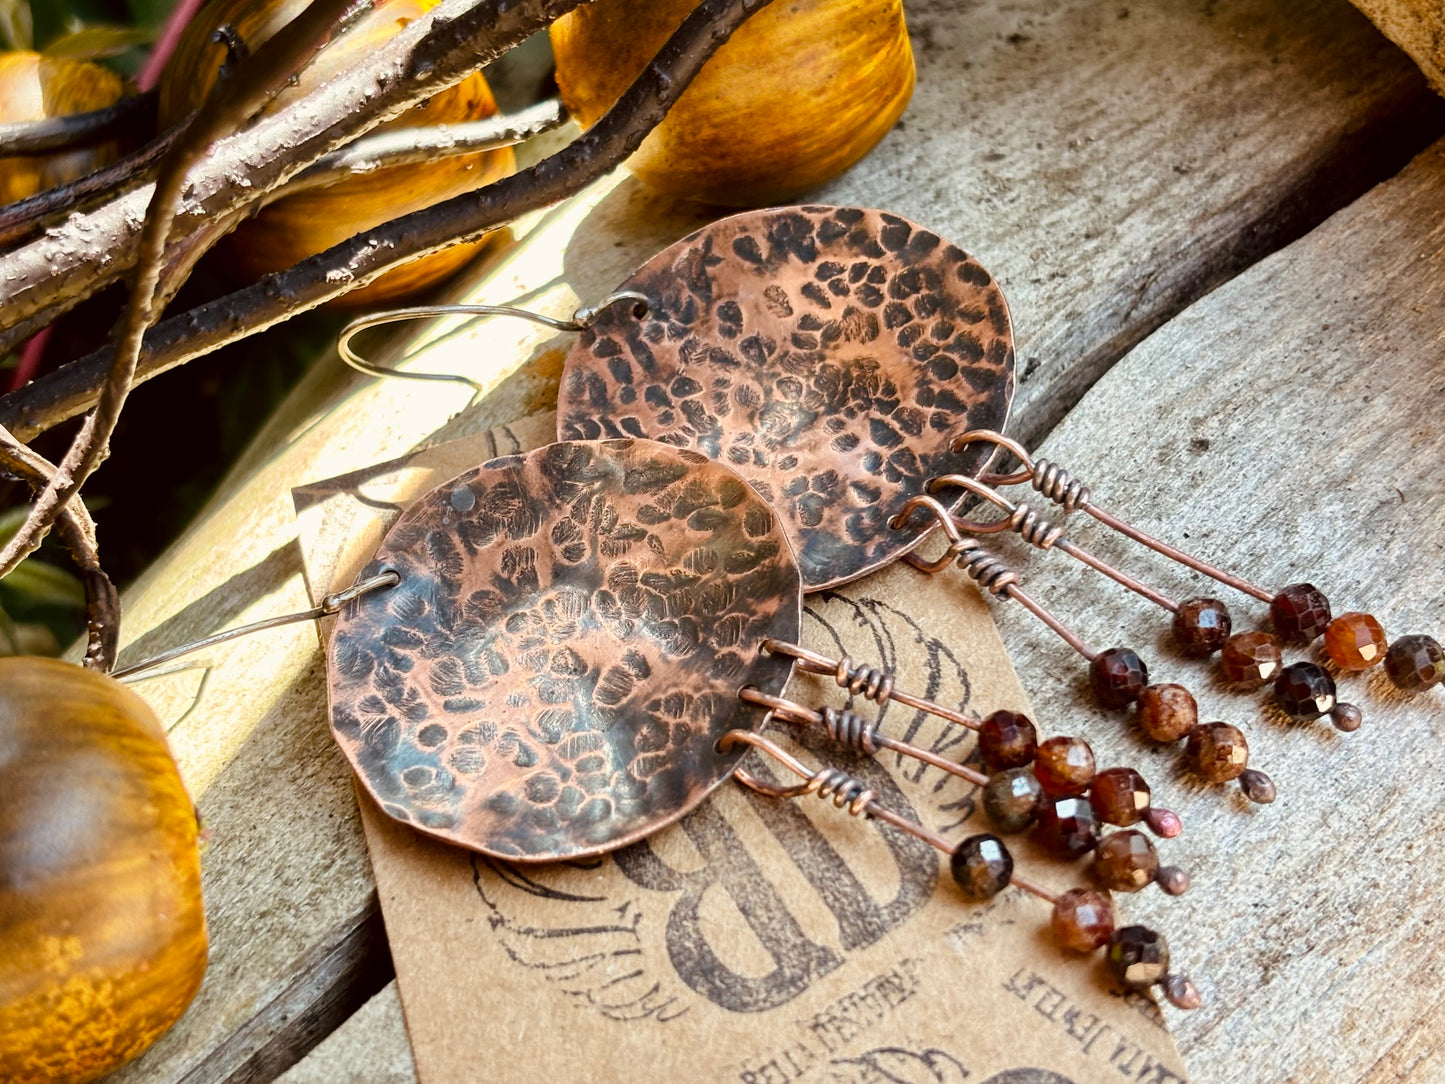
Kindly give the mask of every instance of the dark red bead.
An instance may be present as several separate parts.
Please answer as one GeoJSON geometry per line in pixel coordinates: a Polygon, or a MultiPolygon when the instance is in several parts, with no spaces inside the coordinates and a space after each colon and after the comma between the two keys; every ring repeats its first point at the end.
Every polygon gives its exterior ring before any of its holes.
{"type": "Polygon", "coordinates": [[[1316,664],[1308,662],[1299,662],[1285,668],[1275,682],[1274,691],[1276,702],[1287,715],[1300,720],[1313,720],[1331,712],[1336,705],[1336,686],[1329,674],[1316,664]]]}
{"type": "Polygon", "coordinates": [[[1056,943],[1062,948],[1081,953],[1091,952],[1105,944],[1114,930],[1114,917],[1112,903],[1107,894],[1091,890],[1075,888],[1062,893],[1055,901],[1051,924],[1056,943]]]}
{"type": "Polygon", "coordinates": [[[1231,634],[1232,619],[1224,603],[1216,599],[1199,597],[1186,600],[1180,604],[1173,621],[1174,640],[1185,654],[1197,657],[1205,657],[1221,649],[1231,634]]]}
{"type": "Polygon", "coordinates": [[[1136,925],[1118,929],[1110,936],[1106,958],[1110,971],[1121,984],[1132,989],[1143,989],[1163,980],[1167,974],[1170,956],[1166,941],[1159,933],[1145,927],[1136,925]]]}
{"type": "Polygon", "coordinates": [[[1005,844],[996,836],[989,834],[978,834],[962,840],[951,854],[951,872],[960,889],[971,899],[982,900],[990,898],[1008,886],[1013,870],[1013,860],[1005,844]]]}
{"type": "Polygon", "coordinates": [[[1135,652],[1126,648],[1112,648],[1099,654],[1091,665],[1091,677],[1094,690],[1101,704],[1107,708],[1121,708],[1133,703],[1148,684],[1148,672],[1146,666],[1135,652]]]}
{"type": "Polygon", "coordinates": [[[1100,821],[1125,828],[1141,820],[1150,805],[1150,788],[1141,775],[1133,768],[1119,767],[1106,770],[1096,775],[1089,788],[1090,803],[1100,821]]]}
{"type": "Polygon", "coordinates": [[[1039,807],[1036,838],[1050,851],[1068,858],[1079,858],[1093,850],[1099,840],[1099,828],[1091,806],[1085,798],[1067,797],[1052,802],[1045,800],[1039,807]]]}
{"type": "Polygon", "coordinates": [[[1401,637],[1390,646],[1385,658],[1385,670],[1392,683],[1402,691],[1410,693],[1421,692],[1445,681],[1445,651],[1438,642],[1429,636],[1416,634],[1401,637]]]}
{"type": "Polygon", "coordinates": [[[1287,642],[1309,643],[1324,633],[1332,618],[1330,602],[1314,585],[1303,583],[1286,586],[1270,603],[1271,618],[1279,637],[1287,642]]]}
{"type": "Polygon", "coordinates": [[[1094,778],[1096,769],[1095,757],[1089,745],[1081,739],[1069,737],[1056,737],[1047,740],[1039,746],[1034,761],[1034,774],[1045,793],[1051,797],[1057,797],[1081,794],[1087,789],[1094,778]]]}
{"type": "Polygon", "coordinates": [[[1037,733],[1034,726],[1025,715],[1001,709],[989,715],[980,726],[978,739],[981,756],[990,773],[1025,766],[1032,762],[1038,747],[1037,733]]]}

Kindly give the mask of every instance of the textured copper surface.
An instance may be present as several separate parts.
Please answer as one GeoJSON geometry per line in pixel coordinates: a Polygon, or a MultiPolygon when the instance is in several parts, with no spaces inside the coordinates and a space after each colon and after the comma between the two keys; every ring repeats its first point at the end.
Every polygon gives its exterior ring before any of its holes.
{"type": "Polygon", "coordinates": [[[432,835],[499,857],[522,861],[573,858],[622,846],[683,815],[727,777],[741,754],[716,752],[717,737],[733,727],[759,727],[764,712],[737,699],[745,683],[781,693],[792,662],[758,649],[767,637],[797,638],[802,597],[796,564],[769,508],[736,474],[693,453],[641,440],[559,443],[524,455],[497,458],[427,494],[397,520],[362,578],[392,568],[402,576],[397,587],[363,596],[341,612],[329,643],[328,675],[333,733],[364,785],[389,815],[432,835]]]}
{"type": "Polygon", "coordinates": [[[953,453],[951,440],[971,428],[1003,428],[1011,401],[1014,365],[1011,327],[1003,296],[989,274],[963,251],[901,217],[873,210],[809,206],[750,212],[713,223],[658,254],[620,286],[656,299],[642,319],[623,304],[605,308],[569,354],[560,392],[559,432],[563,439],[642,436],[698,450],[739,470],[775,508],[794,546],[808,591],[848,581],[892,560],[918,543],[928,524],[891,531],[886,522],[931,476],[980,470],[993,448],[978,444],[953,453]]]}

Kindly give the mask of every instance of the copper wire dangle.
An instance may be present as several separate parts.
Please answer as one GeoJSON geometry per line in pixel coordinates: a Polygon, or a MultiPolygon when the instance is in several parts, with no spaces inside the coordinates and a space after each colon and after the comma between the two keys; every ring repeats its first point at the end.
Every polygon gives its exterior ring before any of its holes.
{"type": "Polygon", "coordinates": [[[1111,972],[1127,988],[1142,990],[1157,984],[1172,1004],[1181,1009],[1197,1008],[1201,1002],[1199,991],[1187,977],[1169,971],[1169,951],[1161,934],[1142,926],[1116,927],[1113,905],[1107,893],[1077,887],[1059,894],[1015,871],[1013,859],[1002,839],[987,833],[970,836],[955,844],[881,804],[871,788],[846,772],[828,765],[812,770],[765,735],[746,730],[731,730],[718,739],[719,752],[727,753],[743,745],[764,753],[803,781],[791,786],[769,782],[741,767],[734,772],[738,783],[769,798],[788,799],[815,795],[850,815],[879,820],[924,841],[949,856],[950,873],[963,894],[972,900],[987,900],[1011,885],[1052,905],[1051,927],[1055,942],[1063,949],[1086,954],[1107,946],[1106,959],[1111,972]]]}
{"type": "MultiPolygon", "coordinates": [[[[1185,761],[1199,775],[1212,783],[1238,779],[1243,793],[1254,803],[1265,804],[1274,801],[1278,790],[1265,772],[1248,767],[1249,755],[1247,739],[1238,728],[1223,722],[1199,723],[1196,699],[1183,686],[1171,683],[1150,684],[1147,667],[1137,653],[1128,648],[1095,649],[1023,588],[1018,572],[960,529],[970,523],[957,517],[933,496],[915,496],[906,502],[890,524],[898,527],[921,508],[935,518],[949,542],[943,554],[930,562],[910,553],[904,558],[923,572],[936,575],[954,563],[994,597],[1011,599],[1023,605],[1090,663],[1091,684],[1102,706],[1121,709],[1137,702],[1140,727],[1154,740],[1168,742],[1186,738],[1185,761]]],[[[1008,522],[983,525],[989,533],[1011,529],[1008,522]]],[[[1061,536],[1050,529],[1039,532],[1042,539],[1052,536],[1055,546],[1061,536]]]]}
{"type": "Polygon", "coordinates": [[[1360,672],[1382,663],[1393,686],[1405,693],[1419,693],[1445,681],[1445,649],[1431,636],[1408,634],[1389,645],[1380,623],[1368,613],[1350,612],[1334,617],[1329,599],[1312,583],[1293,583],[1274,593],[1158,539],[1095,505],[1091,489],[1055,462],[1030,456],[1020,443],[992,429],[974,429],[955,438],[954,450],[985,442],[1018,458],[1021,468],[1011,473],[983,472],[978,479],[987,486],[1027,484],[1068,513],[1082,511],[1119,534],[1197,572],[1267,604],[1274,632],[1244,632],[1231,635],[1232,622],[1228,609],[1217,599],[1200,597],[1187,600],[1175,608],[1174,636],[1184,653],[1204,657],[1221,650],[1221,668],[1226,679],[1240,688],[1257,689],[1272,683],[1275,702],[1290,718],[1308,721],[1327,715],[1342,732],[1360,727],[1363,717],[1357,706],[1338,702],[1334,677],[1312,661],[1283,666],[1281,643],[1304,646],[1324,636],[1324,654],[1342,673],[1360,672]]]}

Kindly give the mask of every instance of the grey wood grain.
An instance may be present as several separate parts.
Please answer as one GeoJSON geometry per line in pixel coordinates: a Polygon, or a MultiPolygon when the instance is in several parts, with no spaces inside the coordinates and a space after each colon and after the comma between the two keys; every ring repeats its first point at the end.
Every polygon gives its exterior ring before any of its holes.
{"type": "Polygon", "coordinates": [[[396,984],[391,982],[297,1064],[278,1078],[279,1084],[414,1084],[417,1078],[406,1036],[396,984]]]}
{"type": "MultiPolygon", "coordinates": [[[[1170,321],[1109,371],[1040,448],[1092,484],[1096,503],[1274,589],[1306,579],[1327,592],[1337,613],[1360,609],[1377,615],[1391,638],[1414,631],[1445,637],[1445,151],[1445,141],[1306,237],[1257,265],[1170,321]]],[[[1163,641],[1167,615],[1057,554],[1034,554],[1023,566],[1026,583],[1096,646],[1136,645],[1157,681],[1178,680],[1197,690],[1203,717],[1233,721],[1249,734],[1254,763],[1274,775],[1280,796],[1273,806],[1248,808],[1235,789],[1201,786],[1180,772],[1176,747],[1152,748],[1080,692],[1083,663],[1022,610],[1005,603],[995,609],[1003,634],[1039,716],[1086,732],[1104,763],[1141,763],[1159,802],[1180,811],[1187,829],[1166,851],[1195,875],[1192,892],[1176,901],[1144,893],[1129,910],[1167,933],[1177,961],[1201,983],[1207,1004],[1195,1014],[1170,1016],[1188,1067],[1199,1082],[1445,1080],[1440,1008],[1445,989],[1445,950],[1437,930],[1445,864],[1445,815],[1439,785],[1445,687],[1412,699],[1393,694],[1382,672],[1340,678],[1340,698],[1360,704],[1367,720],[1356,734],[1336,734],[1326,722],[1290,726],[1264,709],[1262,697],[1228,693],[1211,680],[1209,667],[1179,658],[1163,641]]],[[[1205,594],[1228,600],[1238,628],[1258,627],[1264,607],[1132,547],[1115,544],[1098,524],[1077,515],[1074,539],[1124,559],[1176,598],[1205,594]]]]}
{"type": "MultiPolygon", "coordinates": [[[[1014,308],[1023,377],[1016,415],[1024,433],[1042,432],[1120,353],[1194,298],[1392,172],[1441,124],[1420,74],[1343,0],[1156,0],[1104,6],[1089,0],[1023,0],[1005,5],[934,0],[909,6],[919,64],[919,89],[904,122],[861,164],[818,196],[891,208],[921,221],[975,251],[1003,282],[1014,308]]],[[[171,735],[215,837],[205,866],[213,961],[205,987],[179,1026],[118,1080],[262,1080],[304,1055],[344,1004],[359,1005],[389,964],[366,925],[375,903],[346,773],[327,736],[315,641],[273,632],[282,639],[239,643],[221,654],[198,709],[181,717],[171,735]]],[[[212,632],[230,621],[303,607],[307,596],[293,554],[289,487],[398,454],[422,441],[492,425],[550,405],[560,356],[524,354],[509,362],[515,375],[448,428],[448,407],[393,385],[381,407],[357,394],[359,381],[337,369],[318,370],[293,396],[188,535],[127,595],[128,621],[149,649],[212,632]]],[[[707,212],[666,202],[626,180],[593,210],[565,254],[565,280],[583,300],[602,295],[640,261],[705,219],[707,212]]]]}

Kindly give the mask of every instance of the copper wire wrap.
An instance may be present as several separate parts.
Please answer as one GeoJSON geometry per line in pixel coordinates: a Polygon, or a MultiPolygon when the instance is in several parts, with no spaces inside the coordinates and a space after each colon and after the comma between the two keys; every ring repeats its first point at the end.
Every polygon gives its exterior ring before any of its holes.
{"type": "Polygon", "coordinates": [[[876,797],[875,792],[859,780],[840,769],[824,767],[817,770],[805,785],[806,790],[816,794],[820,798],[831,801],[835,808],[846,809],[850,815],[861,816],[866,814],[869,806],[876,797]]]}
{"type": "Polygon", "coordinates": [[[843,746],[856,749],[870,755],[876,752],[877,746],[875,740],[879,723],[875,720],[869,720],[850,710],[825,707],[822,712],[824,726],[830,738],[843,746]]]}

